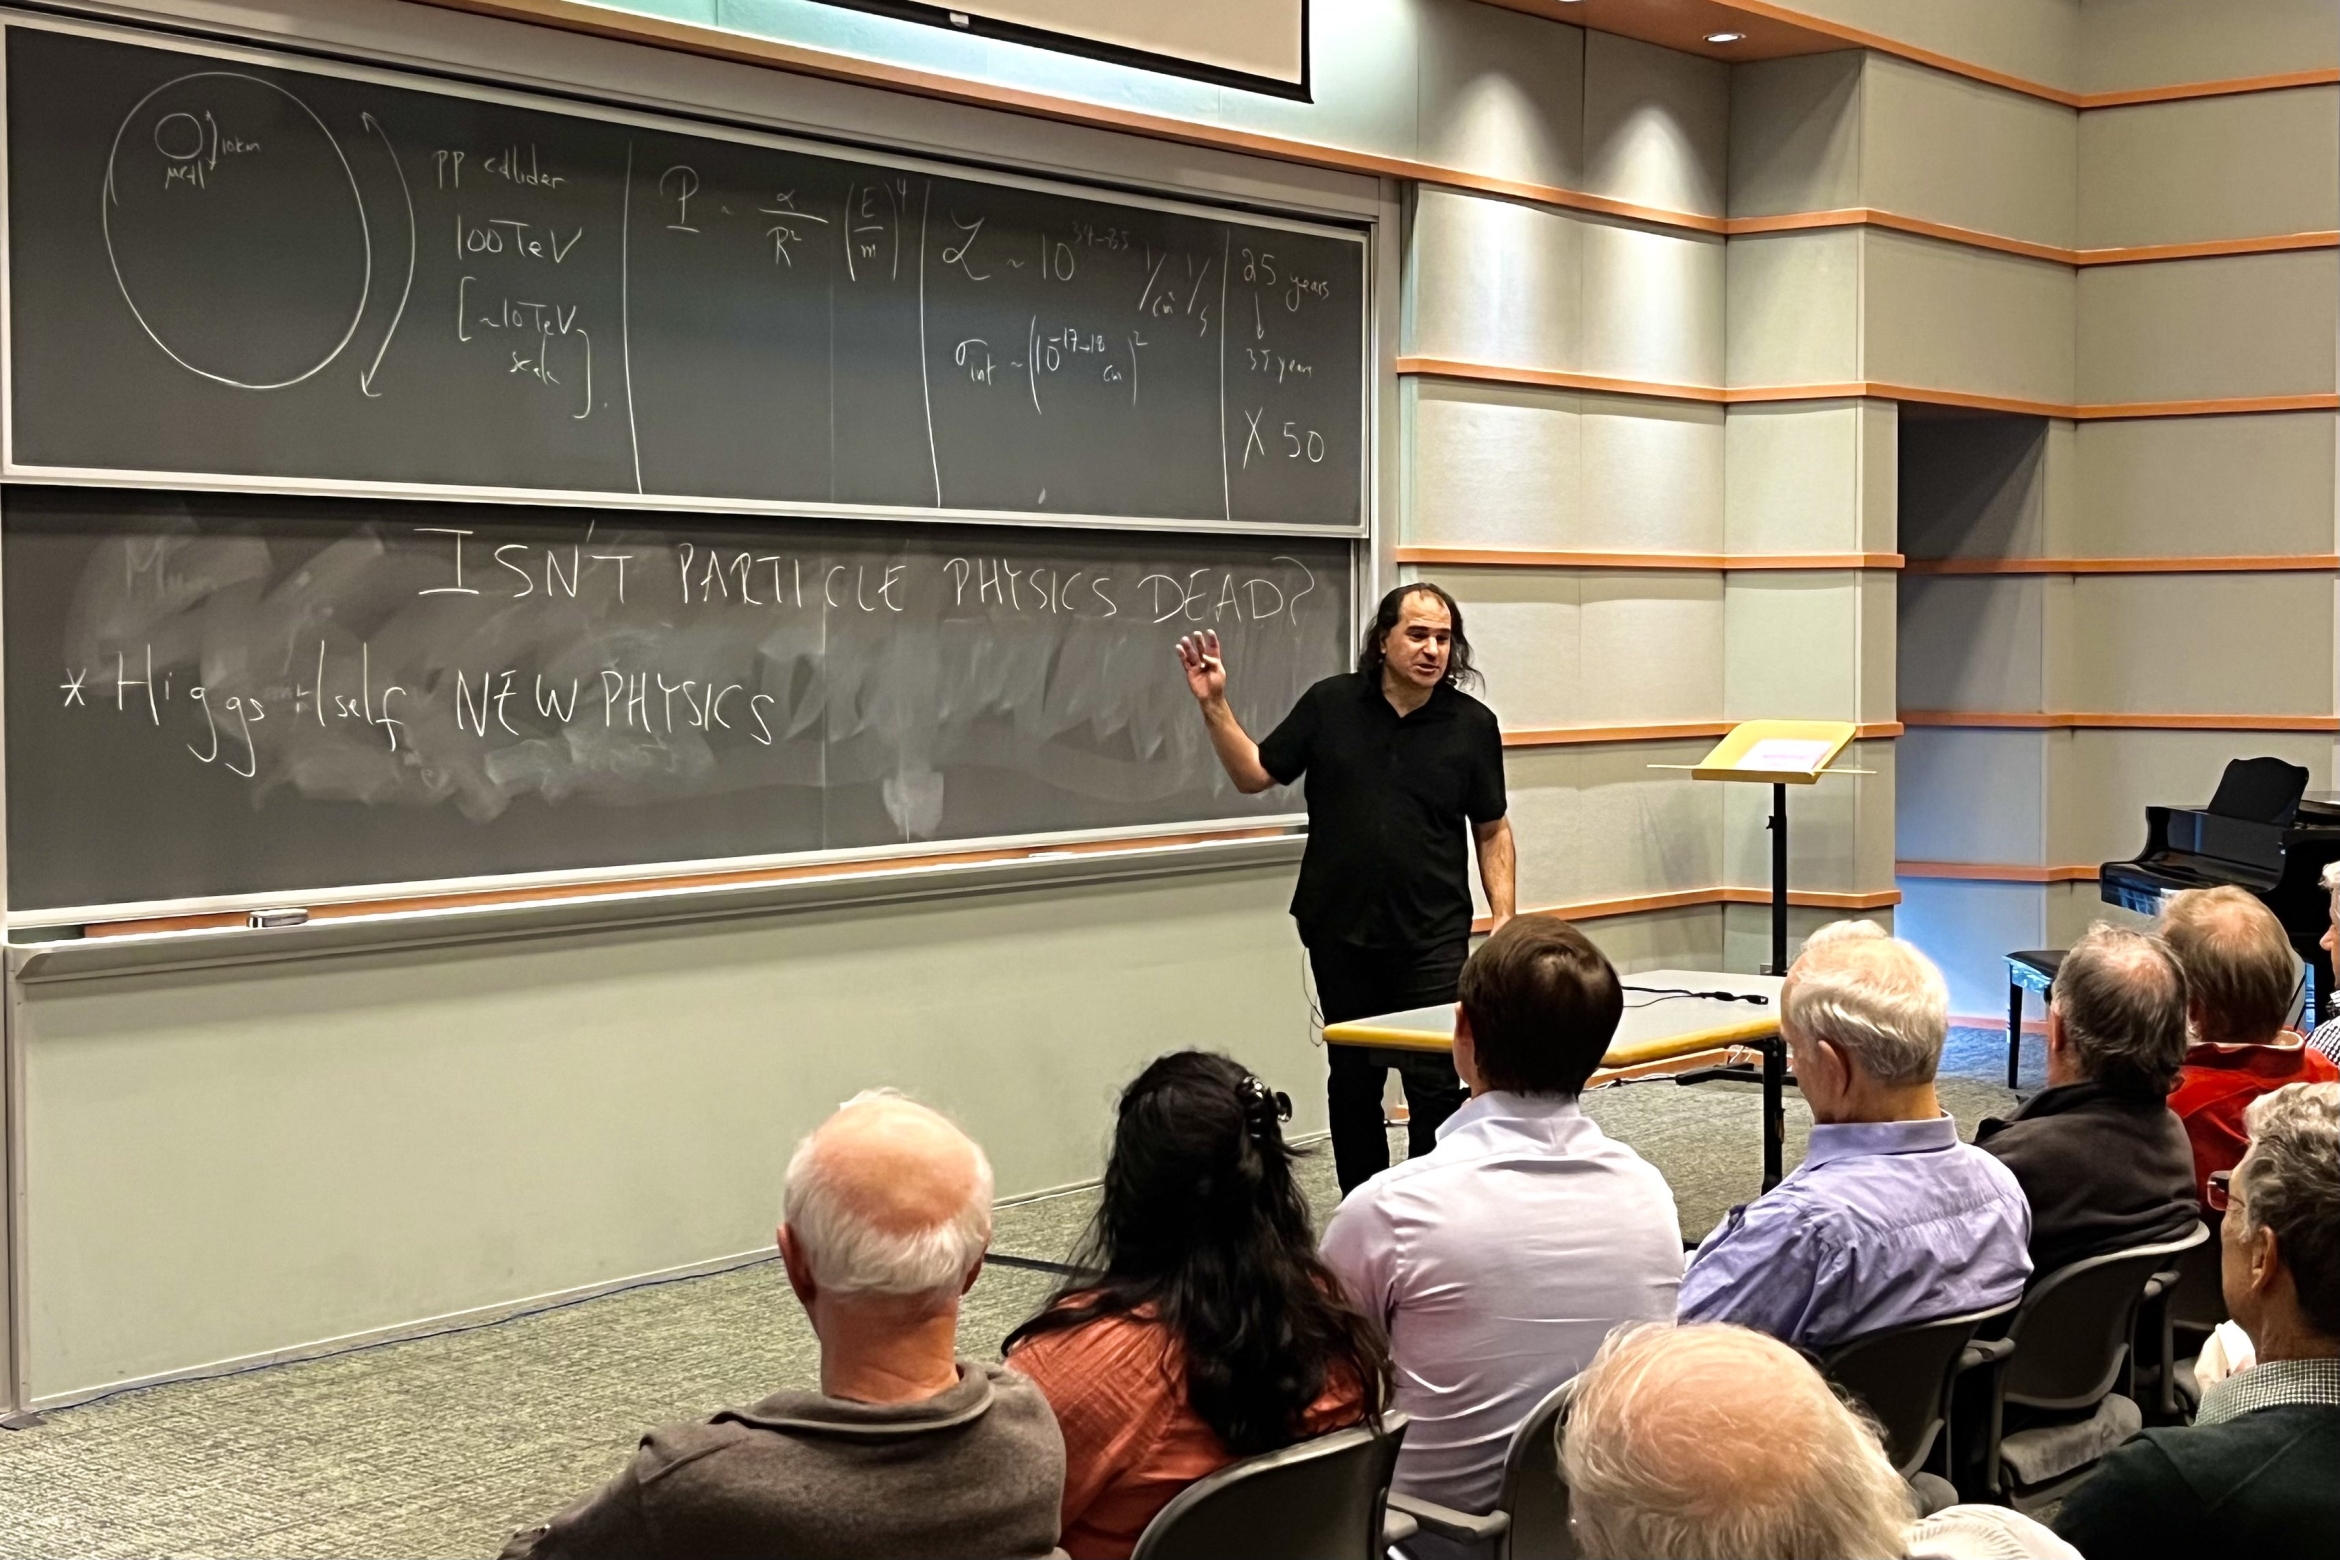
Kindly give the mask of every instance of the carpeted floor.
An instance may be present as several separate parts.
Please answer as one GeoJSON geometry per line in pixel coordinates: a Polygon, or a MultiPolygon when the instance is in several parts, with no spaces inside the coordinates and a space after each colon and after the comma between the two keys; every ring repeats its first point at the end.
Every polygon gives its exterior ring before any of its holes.
{"type": "MultiPolygon", "coordinates": [[[[816,1347],[775,1263],[649,1287],[477,1329],[205,1381],[163,1385],[51,1414],[39,1428],[0,1435],[0,1560],[13,1556],[480,1555],[618,1469],[643,1427],[817,1381],[816,1347]]],[[[1759,1188],[1759,1091],[1747,1085],[1649,1082],[1589,1095],[1587,1111],[1667,1173],[1691,1240],[1759,1188]]],[[[2008,1107],[2001,1032],[1956,1031],[1946,1059],[1941,1093],[1963,1129],[2008,1107]]],[[[990,1358],[1002,1336],[1049,1292],[1051,1275],[994,1263],[970,1294],[961,1319],[962,1352],[990,1358]]],[[[1093,1194],[1076,1193],[1001,1209],[993,1249],[1014,1258],[1061,1260],[1093,1209],[1093,1194]]],[[[1318,1149],[1305,1165],[1312,1200],[1322,1215],[1335,1203],[1329,1153],[1318,1149]]],[[[1788,1103],[1789,1165],[1799,1160],[1810,1119],[1793,1093],[1788,1103]]]]}

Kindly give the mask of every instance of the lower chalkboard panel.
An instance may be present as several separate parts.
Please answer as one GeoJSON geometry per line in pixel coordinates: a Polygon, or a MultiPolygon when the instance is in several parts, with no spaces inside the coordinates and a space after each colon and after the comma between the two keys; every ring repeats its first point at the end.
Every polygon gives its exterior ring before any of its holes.
{"type": "Polygon", "coordinates": [[[18,487],[4,491],[8,874],[12,913],[137,906],[537,873],[586,871],[1235,820],[1297,810],[1294,795],[1238,796],[1220,774],[1170,648],[1181,631],[1211,626],[1226,642],[1238,715],[1262,732],[1310,682],[1340,669],[1352,648],[1353,554],[1347,542],[906,524],[736,521],[488,506],[18,487]]]}

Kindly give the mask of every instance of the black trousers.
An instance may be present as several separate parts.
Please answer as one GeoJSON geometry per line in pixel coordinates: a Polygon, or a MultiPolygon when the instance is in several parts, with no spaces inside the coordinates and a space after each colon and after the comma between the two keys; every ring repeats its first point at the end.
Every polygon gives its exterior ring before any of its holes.
{"type": "MultiPolygon", "coordinates": [[[[1337,1176],[1343,1195],[1389,1165],[1382,1099],[1388,1067],[1398,1067],[1409,1107],[1409,1155],[1420,1156],[1434,1147],[1436,1130],[1468,1097],[1448,1055],[1328,1043],[1328,1105],[1337,1176]]],[[[1368,948],[1336,942],[1309,949],[1323,1021],[1328,1025],[1421,1006],[1452,1003],[1469,945],[1465,938],[1447,946],[1427,948],[1368,948]]]]}

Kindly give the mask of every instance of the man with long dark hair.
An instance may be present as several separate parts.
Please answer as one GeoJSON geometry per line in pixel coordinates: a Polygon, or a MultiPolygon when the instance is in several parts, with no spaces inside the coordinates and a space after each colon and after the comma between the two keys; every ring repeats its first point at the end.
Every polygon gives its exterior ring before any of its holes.
{"type": "MultiPolygon", "coordinates": [[[[1253,742],[1226,699],[1227,670],[1215,632],[1181,638],[1177,652],[1215,748],[1236,789],[1248,795],[1305,777],[1310,836],[1291,910],[1309,954],[1324,1023],[1453,1002],[1473,923],[1464,841],[1475,844],[1482,886],[1497,929],[1514,914],[1514,846],[1507,818],[1500,731],[1494,713],[1460,687],[1477,679],[1459,605],[1439,585],[1415,581],[1387,593],[1362,641],[1357,670],[1315,683],[1265,741],[1253,742]]],[[[1328,1096],[1337,1174],[1344,1194],[1389,1165],[1381,1101],[1391,1053],[1368,1047],[1331,1045],[1328,1096]]],[[[1409,1153],[1419,1156],[1434,1147],[1437,1129],[1466,1097],[1450,1059],[1433,1052],[1395,1054],[1409,1104],[1409,1153]]]]}

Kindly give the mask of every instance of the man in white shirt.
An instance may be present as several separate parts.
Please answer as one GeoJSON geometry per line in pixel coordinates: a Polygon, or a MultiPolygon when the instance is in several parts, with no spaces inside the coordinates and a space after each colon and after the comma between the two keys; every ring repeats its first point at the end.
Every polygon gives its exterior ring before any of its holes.
{"type": "Polygon", "coordinates": [[[1576,1098],[1608,1047],[1622,1013],[1621,983],[1607,960],[1574,926],[1551,915],[1512,918],[1472,955],[1461,976],[1453,1051],[1457,1071],[1473,1097],[1438,1129],[1436,1148],[1374,1176],[1343,1201],[1322,1238],[1323,1255],[1359,1306],[1386,1324],[1396,1371],[1395,1407],[1411,1418],[1393,1488],[1466,1513],[1493,1509],[1511,1435],[1548,1391],[1577,1374],[1620,1322],[1673,1320],[1684,1257],[1674,1200],[1660,1173],[1581,1114],[1576,1098]]]}

